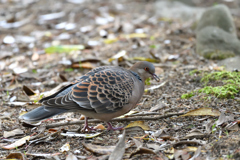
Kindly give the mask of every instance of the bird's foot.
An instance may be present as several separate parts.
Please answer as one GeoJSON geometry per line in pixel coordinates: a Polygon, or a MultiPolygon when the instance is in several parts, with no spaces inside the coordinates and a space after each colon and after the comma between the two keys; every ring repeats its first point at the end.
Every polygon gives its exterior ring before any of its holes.
{"type": "Polygon", "coordinates": [[[123,130],[125,128],[123,127],[112,127],[112,126],[110,122],[107,122],[108,127],[107,130],[114,130],[112,131],[119,130],[123,130]]]}
{"type": "Polygon", "coordinates": [[[92,131],[96,131],[96,129],[94,129],[94,128],[87,125],[83,125],[85,126],[80,130],[83,132],[88,131],[86,132],[92,131]]]}
{"type": "Polygon", "coordinates": [[[84,127],[80,130],[83,132],[87,131],[88,132],[94,130],[94,131],[97,130],[92,127],[88,126],[88,117],[85,117],[85,122],[84,127]]]}

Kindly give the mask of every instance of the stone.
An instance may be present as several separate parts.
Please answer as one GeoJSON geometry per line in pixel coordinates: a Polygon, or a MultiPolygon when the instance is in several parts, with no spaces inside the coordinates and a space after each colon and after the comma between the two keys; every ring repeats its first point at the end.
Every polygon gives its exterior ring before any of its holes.
{"type": "Polygon", "coordinates": [[[208,26],[201,30],[197,33],[197,43],[196,47],[197,53],[201,55],[206,58],[211,59],[222,59],[234,56],[234,54],[239,54],[240,56],[240,43],[236,36],[233,36],[231,33],[227,32],[220,28],[212,26],[208,26]],[[214,58],[210,54],[208,53],[213,53],[214,51],[214,58]],[[221,54],[219,56],[215,55],[217,54],[221,54]],[[225,53],[228,55],[223,55],[225,53]]]}
{"type": "Polygon", "coordinates": [[[218,62],[218,65],[221,66],[225,66],[225,69],[229,71],[237,70],[240,71],[240,62],[239,64],[240,60],[240,56],[235,56],[237,57],[228,58],[218,62]]]}
{"type": "Polygon", "coordinates": [[[164,18],[171,19],[176,19],[182,21],[189,21],[199,20],[201,16],[205,10],[204,8],[189,6],[183,3],[176,1],[166,1],[158,0],[160,1],[156,1],[155,4],[156,15],[164,18]]]}
{"type": "Polygon", "coordinates": [[[199,31],[204,28],[208,26],[213,26],[218,27],[222,29],[227,32],[231,33],[234,36],[236,36],[236,29],[234,24],[233,19],[229,10],[227,6],[223,5],[218,5],[213,7],[212,7],[208,9],[203,13],[201,18],[198,24],[197,29],[199,31]]]}
{"type": "Polygon", "coordinates": [[[240,42],[237,37],[236,33],[236,29],[234,24],[233,19],[228,8],[224,5],[217,5],[206,10],[203,14],[199,22],[198,23],[196,33],[197,40],[196,45],[196,52],[204,57],[208,59],[223,59],[235,56],[236,54],[240,56],[240,42]]]}

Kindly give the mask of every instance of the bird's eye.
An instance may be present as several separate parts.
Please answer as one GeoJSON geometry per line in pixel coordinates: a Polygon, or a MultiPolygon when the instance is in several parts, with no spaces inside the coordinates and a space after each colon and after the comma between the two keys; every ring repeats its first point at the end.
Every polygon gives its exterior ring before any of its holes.
{"type": "Polygon", "coordinates": [[[146,69],[144,70],[149,71],[149,68],[147,67],[144,68],[146,69]]]}

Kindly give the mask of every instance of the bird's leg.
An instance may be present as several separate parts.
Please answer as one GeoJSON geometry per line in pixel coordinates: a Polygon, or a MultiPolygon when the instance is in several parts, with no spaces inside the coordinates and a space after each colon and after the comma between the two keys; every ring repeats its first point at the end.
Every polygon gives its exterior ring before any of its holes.
{"type": "Polygon", "coordinates": [[[121,130],[125,127],[117,127],[115,128],[111,126],[113,125],[109,122],[106,122],[108,126],[107,130],[115,130],[113,131],[117,130],[121,130]]]}
{"type": "Polygon", "coordinates": [[[88,124],[88,119],[89,118],[85,117],[85,121],[83,129],[80,130],[83,132],[87,130],[88,131],[93,130],[97,130],[92,127],[89,127],[88,124]]]}

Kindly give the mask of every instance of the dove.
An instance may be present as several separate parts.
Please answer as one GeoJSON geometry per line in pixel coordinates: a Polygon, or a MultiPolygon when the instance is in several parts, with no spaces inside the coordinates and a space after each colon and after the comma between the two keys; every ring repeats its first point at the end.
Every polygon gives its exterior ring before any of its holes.
{"type": "Polygon", "coordinates": [[[82,131],[94,129],[88,126],[88,117],[101,120],[106,122],[108,126],[107,130],[116,130],[124,128],[122,127],[115,128],[111,126],[110,120],[116,117],[118,117],[127,113],[135,107],[140,100],[144,92],[145,80],[150,77],[154,78],[158,82],[160,81],[159,77],[155,74],[155,68],[153,64],[145,61],[135,63],[130,69],[125,69],[121,67],[111,66],[104,66],[93,69],[71,83],[54,94],[47,97],[41,99],[38,103],[42,103],[42,106],[36,108],[25,114],[20,116],[19,119],[28,122],[36,122],[44,120],[56,115],[67,112],[79,112],[85,116],[85,124],[82,131]]]}

